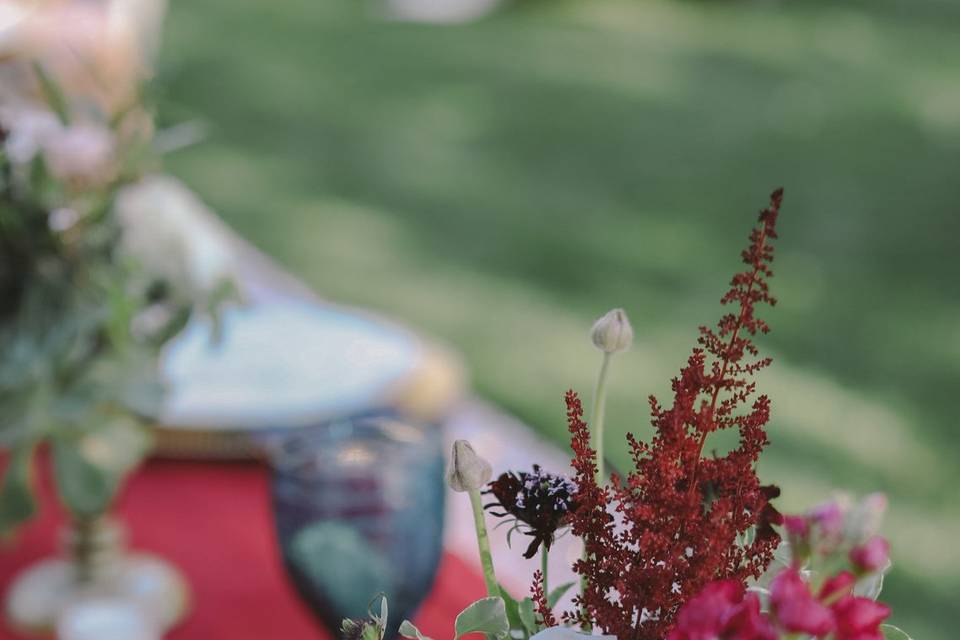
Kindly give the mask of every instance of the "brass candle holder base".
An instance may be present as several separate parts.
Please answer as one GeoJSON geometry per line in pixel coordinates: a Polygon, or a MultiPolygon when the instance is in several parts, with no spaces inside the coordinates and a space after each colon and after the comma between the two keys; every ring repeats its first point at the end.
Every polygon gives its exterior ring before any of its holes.
{"type": "Polygon", "coordinates": [[[102,517],[74,522],[63,534],[64,556],[44,560],[27,569],[14,580],[6,599],[6,615],[12,626],[29,633],[49,635],[53,633],[60,615],[70,605],[88,598],[120,598],[131,601],[161,630],[170,629],[186,615],[189,601],[189,587],[179,571],[161,558],[149,554],[127,553],[122,526],[115,521],[102,517]]]}

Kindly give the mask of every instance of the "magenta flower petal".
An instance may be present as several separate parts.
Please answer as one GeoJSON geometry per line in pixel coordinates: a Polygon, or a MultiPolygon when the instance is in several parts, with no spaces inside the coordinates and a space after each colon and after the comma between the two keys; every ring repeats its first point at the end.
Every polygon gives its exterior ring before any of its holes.
{"type": "Polygon", "coordinates": [[[890,548],[889,543],[883,538],[879,536],[874,536],[862,545],[855,547],[850,551],[849,558],[853,565],[862,572],[871,573],[883,569],[886,565],[888,561],[890,548]]]}
{"type": "Polygon", "coordinates": [[[813,597],[807,584],[795,569],[788,568],[775,577],[771,584],[771,606],[780,625],[788,631],[808,633],[818,638],[824,637],[835,628],[832,612],[813,597]]]}

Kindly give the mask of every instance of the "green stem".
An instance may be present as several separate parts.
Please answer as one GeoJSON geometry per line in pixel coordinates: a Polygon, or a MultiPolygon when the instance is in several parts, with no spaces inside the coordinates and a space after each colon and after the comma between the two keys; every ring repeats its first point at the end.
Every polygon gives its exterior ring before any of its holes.
{"type": "Polygon", "coordinates": [[[612,353],[604,352],[601,366],[597,380],[589,425],[593,436],[593,448],[596,452],[597,458],[597,464],[596,483],[601,486],[607,483],[605,466],[604,447],[604,424],[607,376],[610,362],[612,358],[612,353]]]}
{"type": "MultiPolygon", "coordinates": [[[[604,424],[606,393],[606,386],[609,367],[613,354],[605,351],[603,357],[595,388],[590,420],[589,425],[592,435],[592,445],[597,457],[597,469],[595,478],[597,485],[601,487],[607,483],[604,453],[604,424]]],[[[581,597],[585,594],[588,584],[585,574],[580,581],[581,597]]],[[[591,631],[591,625],[583,624],[581,629],[586,632],[591,631]]],[[[588,555],[585,548],[583,556],[584,560],[589,560],[588,555]]]]}
{"type": "Polygon", "coordinates": [[[541,563],[542,583],[544,595],[548,597],[549,596],[548,577],[548,549],[546,545],[542,543],[541,548],[541,563]]]}
{"type": "Polygon", "coordinates": [[[494,570],[488,535],[485,523],[482,504],[479,490],[473,489],[468,492],[470,497],[474,518],[480,556],[487,592],[490,597],[501,597],[500,591],[494,570]]]}

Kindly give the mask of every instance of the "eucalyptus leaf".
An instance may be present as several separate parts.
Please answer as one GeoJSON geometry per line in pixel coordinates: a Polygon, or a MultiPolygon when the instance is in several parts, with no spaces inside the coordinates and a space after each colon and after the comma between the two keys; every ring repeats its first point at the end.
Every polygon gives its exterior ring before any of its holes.
{"type": "Polygon", "coordinates": [[[294,575],[324,591],[329,599],[331,607],[352,619],[369,618],[376,626],[380,626],[380,617],[373,614],[371,606],[363,607],[369,595],[387,588],[391,583],[393,573],[387,558],[358,534],[355,528],[339,521],[317,521],[300,528],[291,539],[286,554],[294,575]]]}
{"type": "Polygon", "coordinates": [[[499,597],[489,597],[477,601],[471,604],[458,615],[455,622],[455,640],[467,634],[478,632],[497,638],[505,638],[509,633],[510,627],[506,613],[504,600],[499,597]]]}
{"type": "Polygon", "coordinates": [[[87,433],[81,437],[78,443],[87,460],[110,474],[120,479],[137,467],[150,450],[153,441],[150,433],[137,419],[125,414],[101,417],[100,426],[86,428],[87,433]]]}
{"type": "Polygon", "coordinates": [[[902,630],[892,625],[886,624],[879,626],[885,640],[913,640],[910,636],[902,630]]]}
{"type": "Polygon", "coordinates": [[[11,452],[3,478],[3,483],[0,487],[0,534],[4,535],[10,532],[14,527],[28,519],[34,514],[36,508],[32,490],[33,478],[33,461],[34,447],[30,445],[20,447],[11,452]]]}
{"type": "Polygon", "coordinates": [[[575,583],[569,582],[559,586],[550,591],[547,598],[548,605],[551,609],[556,606],[563,597],[575,583]]]}
{"type": "Polygon", "coordinates": [[[87,459],[78,443],[78,439],[61,436],[53,439],[52,446],[54,466],[54,474],[59,494],[65,505],[76,516],[93,516],[101,514],[107,509],[113,498],[116,491],[118,478],[116,473],[95,464],[87,459]]]}
{"type": "Polygon", "coordinates": [[[539,626],[536,621],[534,606],[532,599],[528,597],[519,602],[518,613],[523,625],[530,635],[534,635],[538,630],[539,626]]]}
{"type": "Polygon", "coordinates": [[[512,633],[517,632],[521,638],[527,638],[529,634],[519,615],[519,604],[502,585],[499,585],[499,590],[505,605],[505,609],[509,625],[512,633]]]}
{"type": "Polygon", "coordinates": [[[29,397],[28,393],[0,393],[0,448],[9,450],[15,448],[23,441],[29,437],[31,422],[29,397]]]}
{"type": "Polygon", "coordinates": [[[399,628],[399,634],[404,637],[414,640],[432,640],[431,638],[422,634],[419,629],[408,620],[403,620],[399,628]]]}

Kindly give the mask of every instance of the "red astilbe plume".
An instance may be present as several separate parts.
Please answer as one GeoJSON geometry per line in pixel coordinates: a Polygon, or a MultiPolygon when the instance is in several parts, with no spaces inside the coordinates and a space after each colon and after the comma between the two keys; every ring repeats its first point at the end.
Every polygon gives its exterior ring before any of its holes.
{"type": "Polygon", "coordinates": [[[733,276],[730,289],[721,299],[722,305],[735,304],[734,310],[721,318],[716,329],[701,327],[698,345],[673,383],[673,405],[667,410],[650,396],[655,437],[647,444],[627,435],[635,468],[624,480],[616,477],[608,488],[595,482],[596,458],[579,399],[572,391],[566,394],[569,428],[572,438],[579,507],[572,517],[572,532],[584,540],[586,556],[573,567],[585,580],[584,593],[575,600],[576,611],[564,614],[564,621],[596,626],[621,640],[662,640],[671,630],[679,607],[714,580],[726,579],[741,582],[760,575],[769,563],[780,538],[771,526],[782,517],[768,502],[779,493],[776,487],[761,485],[755,471],[756,461],[768,441],[764,428],[770,416],[770,399],[762,395],[750,402],[756,388],[751,376],[771,362],[760,355],[750,338],[769,329],[766,323],[755,315],[755,306],[775,303],[768,290],[777,217],[783,190],[773,192],[769,207],[761,212],[742,258],[748,269],[733,276]],[[706,441],[710,433],[728,429],[739,430],[739,446],[724,455],[703,456],[706,441]]]}
{"type": "Polygon", "coordinates": [[[539,623],[545,627],[552,627],[557,625],[556,621],[548,602],[548,597],[544,589],[544,577],[542,571],[538,570],[534,574],[534,578],[533,585],[531,589],[532,599],[535,611],[540,617],[539,623]]]}

